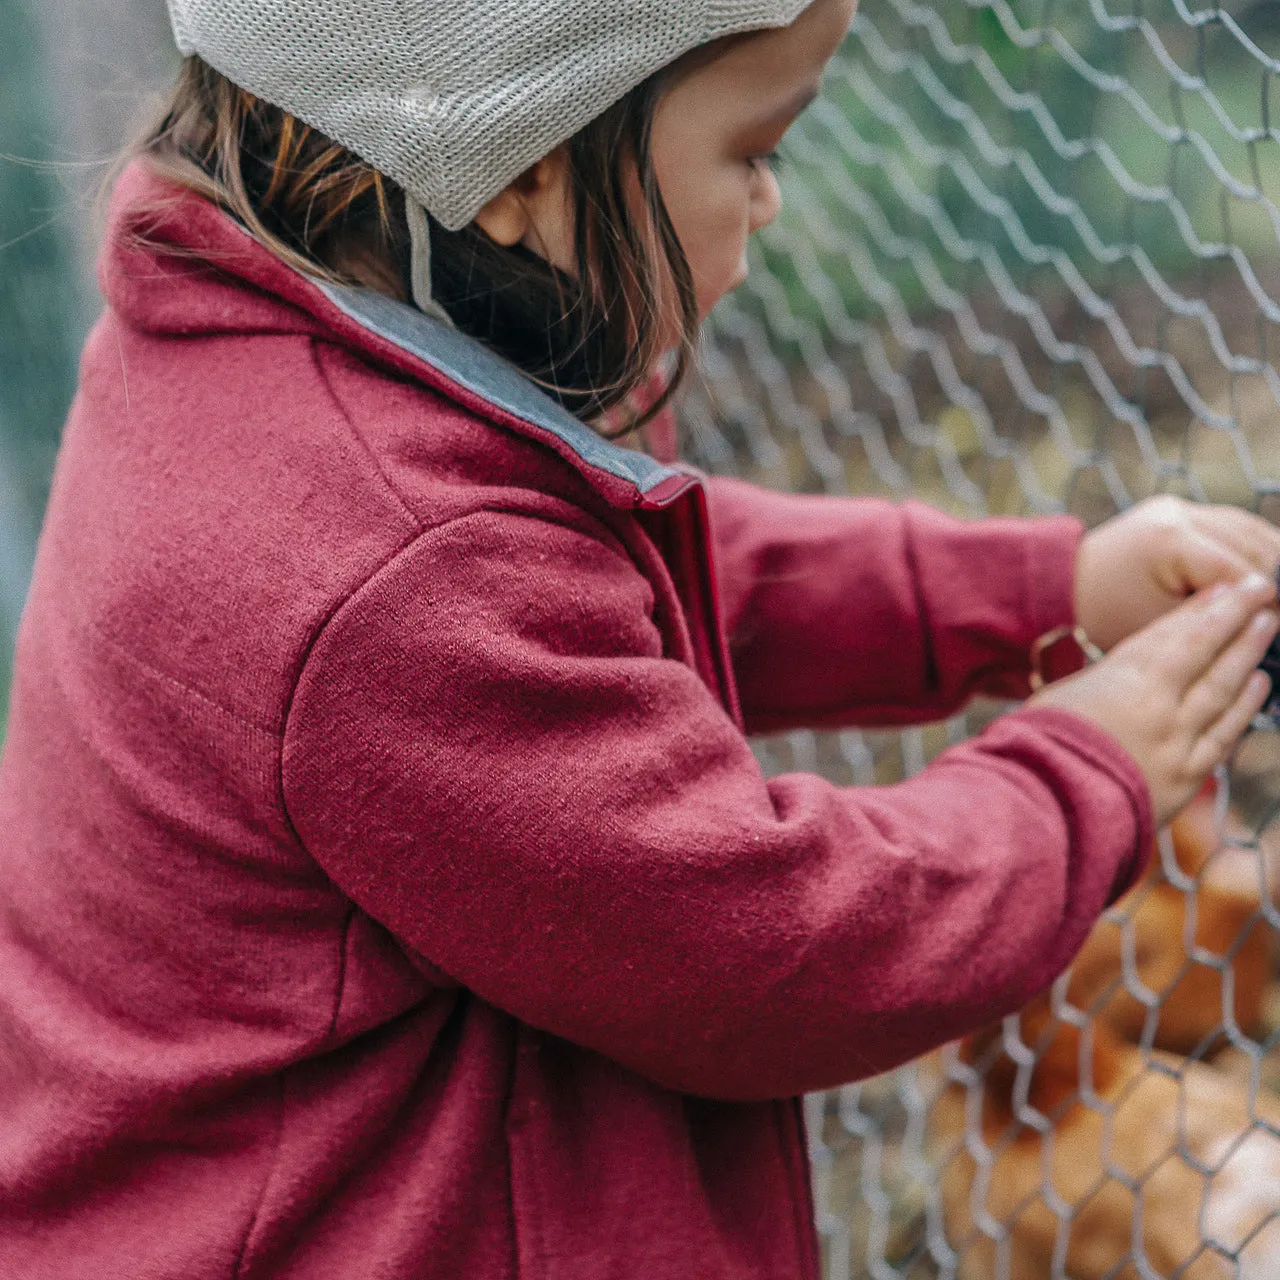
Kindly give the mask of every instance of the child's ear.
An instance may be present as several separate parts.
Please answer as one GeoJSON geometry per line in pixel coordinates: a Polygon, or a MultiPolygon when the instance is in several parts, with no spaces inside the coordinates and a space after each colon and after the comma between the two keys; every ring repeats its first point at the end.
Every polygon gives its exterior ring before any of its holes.
{"type": "Polygon", "coordinates": [[[520,243],[539,250],[554,261],[556,255],[545,251],[561,239],[561,225],[566,215],[568,188],[568,148],[561,146],[538,161],[488,202],[475,216],[475,224],[498,244],[508,248],[520,243]]]}

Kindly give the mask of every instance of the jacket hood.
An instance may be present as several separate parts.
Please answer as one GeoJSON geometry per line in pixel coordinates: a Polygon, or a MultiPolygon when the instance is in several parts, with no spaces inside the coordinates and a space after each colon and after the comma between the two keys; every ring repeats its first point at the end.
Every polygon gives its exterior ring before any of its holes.
{"type": "Polygon", "coordinates": [[[179,338],[221,335],[296,334],[332,342],[358,352],[363,359],[427,386],[496,425],[542,441],[579,469],[612,504],[624,507],[663,507],[698,483],[699,473],[683,464],[665,465],[647,454],[612,444],[545,394],[528,377],[480,343],[414,308],[367,289],[331,285],[301,274],[275,256],[234,219],[205,198],[162,179],[140,160],[123,172],[113,194],[99,276],[105,299],[121,321],[142,332],[179,338]]]}

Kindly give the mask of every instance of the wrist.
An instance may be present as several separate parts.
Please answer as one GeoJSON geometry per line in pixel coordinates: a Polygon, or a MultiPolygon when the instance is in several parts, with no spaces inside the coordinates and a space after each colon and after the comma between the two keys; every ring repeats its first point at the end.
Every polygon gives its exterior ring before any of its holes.
{"type": "Polygon", "coordinates": [[[1074,624],[1090,637],[1100,636],[1105,629],[1101,623],[1101,608],[1097,596],[1096,584],[1105,579],[1098,561],[1097,530],[1083,532],[1076,551],[1072,599],[1074,624]]]}

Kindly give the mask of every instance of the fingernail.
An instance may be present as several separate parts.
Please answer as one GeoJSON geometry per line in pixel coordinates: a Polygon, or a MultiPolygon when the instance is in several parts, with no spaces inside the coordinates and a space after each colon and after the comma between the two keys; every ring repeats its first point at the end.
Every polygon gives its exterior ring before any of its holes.
{"type": "Polygon", "coordinates": [[[1271,583],[1262,575],[1256,572],[1252,572],[1238,583],[1238,589],[1245,594],[1253,594],[1265,588],[1271,587],[1271,583]]]}
{"type": "Polygon", "coordinates": [[[1267,610],[1256,615],[1251,622],[1251,628],[1260,633],[1275,633],[1280,617],[1272,610],[1267,610]]]}

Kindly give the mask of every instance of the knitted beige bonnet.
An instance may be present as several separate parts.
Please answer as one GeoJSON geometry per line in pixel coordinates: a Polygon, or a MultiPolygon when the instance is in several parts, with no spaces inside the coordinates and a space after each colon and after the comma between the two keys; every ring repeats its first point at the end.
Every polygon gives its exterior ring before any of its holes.
{"type": "Polygon", "coordinates": [[[448,229],[459,229],[512,180],[657,70],[698,46],[733,33],[789,25],[811,0],[167,0],[176,40],[183,54],[197,54],[234,83],[323,131],[397,182],[448,229]]]}

